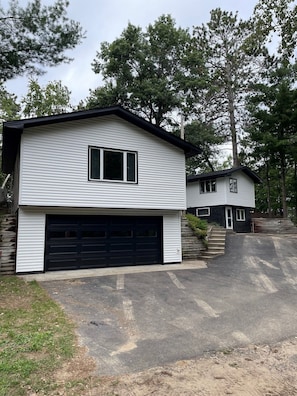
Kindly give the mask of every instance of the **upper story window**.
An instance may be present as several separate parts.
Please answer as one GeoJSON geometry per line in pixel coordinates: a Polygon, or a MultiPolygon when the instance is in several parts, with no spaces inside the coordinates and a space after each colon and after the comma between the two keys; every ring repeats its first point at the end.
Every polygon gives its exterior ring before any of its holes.
{"type": "Polygon", "coordinates": [[[207,193],[216,192],[216,181],[215,179],[213,180],[206,180],[200,181],[200,193],[207,193]]]}
{"type": "Polygon", "coordinates": [[[238,191],[237,184],[237,179],[233,178],[230,178],[229,180],[229,184],[230,192],[235,193],[239,192],[238,191]]]}
{"type": "Polygon", "coordinates": [[[114,181],[132,183],[137,183],[137,153],[134,152],[94,147],[89,147],[89,180],[114,181]]]}

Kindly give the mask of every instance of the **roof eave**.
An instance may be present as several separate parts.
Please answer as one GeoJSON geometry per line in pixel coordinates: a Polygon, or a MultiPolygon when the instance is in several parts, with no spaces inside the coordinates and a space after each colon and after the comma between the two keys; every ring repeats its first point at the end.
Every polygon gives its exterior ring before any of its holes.
{"type": "Polygon", "coordinates": [[[11,173],[14,167],[14,163],[20,141],[20,137],[24,129],[45,125],[92,118],[109,115],[115,115],[141,128],[177,147],[183,150],[187,158],[201,153],[201,149],[154,125],[120,106],[112,106],[105,108],[86,110],[70,113],[26,119],[15,121],[8,121],[3,124],[3,143],[2,166],[3,173],[11,173]]]}

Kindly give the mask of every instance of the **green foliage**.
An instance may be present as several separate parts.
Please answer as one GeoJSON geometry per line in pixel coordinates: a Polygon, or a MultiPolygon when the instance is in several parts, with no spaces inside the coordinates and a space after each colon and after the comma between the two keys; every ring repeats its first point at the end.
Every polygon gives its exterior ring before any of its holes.
{"type": "Polygon", "coordinates": [[[215,129],[212,125],[196,120],[191,123],[185,126],[185,139],[191,143],[199,147],[203,151],[199,155],[187,159],[187,173],[194,174],[196,169],[199,169],[199,173],[200,172],[214,171],[214,166],[215,160],[219,152],[218,145],[224,141],[224,137],[217,134],[215,129]]]}
{"type": "Polygon", "coordinates": [[[265,73],[266,77],[266,83],[257,84],[254,88],[255,94],[249,98],[248,103],[251,118],[248,126],[248,130],[251,141],[254,142],[253,155],[258,158],[266,173],[266,183],[263,188],[267,188],[268,198],[270,202],[268,204],[268,211],[273,213],[275,205],[272,200],[274,187],[277,191],[281,191],[281,197],[276,196],[278,207],[283,216],[287,218],[287,204],[288,200],[287,191],[288,174],[292,165],[296,163],[297,159],[297,150],[296,146],[297,134],[297,91],[295,85],[297,66],[276,66],[265,73]],[[272,178],[275,181],[274,186],[271,182],[272,178]]]}
{"type": "Polygon", "coordinates": [[[21,103],[23,107],[23,115],[26,117],[37,117],[58,114],[65,113],[71,111],[72,109],[70,102],[70,97],[71,93],[67,87],[62,85],[61,81],[56,81],[50,82],[44,87],[40,86],[37,80],[31,79],[28,86],[28,91],[26,95],[22,100],[21,103]]]}
{"type": "Polygon", "coordinates": [[[176,27],[175,22],[170,16],[162,15],[155,23],[148,26],[145,31],[129,23],[127,28],[122,32],[121,36],[111,43],[102,43],[101,48],[92,64],[94,72],[102,75],[106,85],[96,90],[91,92],[88,106],[112,104],[118,103],[132,109],[151,122],[159,126],[166,124],[172,124],[171,116],[173,111],[182,107],[181,91],[186,69],[185,54],[190,41],[190,35],[187,30],[176,27]]]}
{"type": "Polygon", "coordinates": [[[78,22],[71,20],[67,17],[67,8],[70,2],[66,0],[57,0],[53,5],[47,6],[42,5],[41,0],[33,0],[24,7],[21,7],[18,0],[11,0],[7,9],[5,10],[0,6],[0,53],[1,60],[0,79],[0,83],[28,72],[41,73],[42,69],[39,67],[52,66],[72,60],[65,55],[65,51],[73,48],[80,43],[84,35],[78,22]]]}
{"type": "Polygon", "coordinates": [[[254,52],[268,54],[267,45],[268,47],[272,41],[277,47],[277,52],[274,51],[273,56],[285,65],[288,65],[289,62],[295,59],[296,54],[297,36],[297,6],[295,0],[260,0],[255,7],[253,16],[254,24],[254,32],[250,37],[247,44],[250,52],[254,52]]]}
{"type": "Polygon", "coordinates": [[[13,120],[19,118],[20,109],[21,109],[20,105],[17,101],[17,96],[14,94],[9,93],[3,85],[0,85],[0,121],[3,120],[7,121],[8,120],[13,120]]]}
{"type": "Polygon", "coordinates": [[[186,216],[188,223],[190,227],[194,232],[196,236],[204,240],[207,235],[207,231],[208,225],[207,221],[203,220],[202,220],[194,215],[188,213],[186,216]]]}
{"type": "Polygon", "coordinates": [[[238,145],[238,137],[242,124],[242,114],[243,100],[255,71],[254,63],[255,59],[253,55],[248,54],[245,50],[245,43],[252,31],[253,25],[251,21],[244,21],[238,18],[238,14],[222,10],[218,8],[211,11],[211,17],[209,23],[194,28],[192,44],[197,52],[200,53],[205,63],[204,73],[193,80],[187,99],[190,112],[195,112],[200,118],[202,114],[204,122],[216,129],[216,135],[232,140],[234,166],[239,164],[237,145],[238,145]],[[201,77],[204,81],[204,88],[201,82],[201,77]],[[195,88],[196,83],[200,89],[195,88]]]}

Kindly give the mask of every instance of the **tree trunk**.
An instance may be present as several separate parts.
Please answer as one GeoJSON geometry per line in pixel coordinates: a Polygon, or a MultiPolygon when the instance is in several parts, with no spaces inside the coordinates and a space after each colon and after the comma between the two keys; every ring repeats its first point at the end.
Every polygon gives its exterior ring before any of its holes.
{"type": "Polygon", "coordinates": [[[240,166],[238,155],[237,139],[236,124],[235,118],[234,93],[232,88],[231,83],[230,67],[227,66],[228,82],[228,108],[230,124],[231,137],[232,141],[232,147],[233,163],[233,167],[237,167],[240,166]]]}
{"type": "Polygon", "coordinates": [[[281,188],[282,204],[283,214],[283,218],[287,218],[288,216],[287,206],[286,197],[286,182],[285,178],[286,174],[285,169],[285,159],[283,154],[281,154],[281,162],[280,160],[281,167],[280,171],[281,181],[281,188]]]}
{"type": "Polygon", "coordinates": [[[266,167],[266,172],[267,190],[267,205],[268,213],[269,217],[272,217],[272,213],[271,198],[271,194],[270,177],[269,168],[269,164],[267,164],[266,167]]]}
{"type": "Polygon", "coordinates": [[[295,219],[294,219],[295,221],[295,225],[297,222],[297,164],[295,160],[294,162],[294,172],[295,188],[295,217],[294,215],[295,219]]]}

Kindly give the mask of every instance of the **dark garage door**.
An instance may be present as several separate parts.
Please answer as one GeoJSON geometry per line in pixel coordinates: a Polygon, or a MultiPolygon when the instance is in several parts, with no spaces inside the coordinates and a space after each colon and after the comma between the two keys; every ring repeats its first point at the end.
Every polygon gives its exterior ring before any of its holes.
{"type": "Polygon", "coordinates": [[[57,270],[91,268],[120,266],[150,264],[162,263],[162,217],[146,217],[96,216],[48,215],[46,229],[45,270],[57,270]]]}

